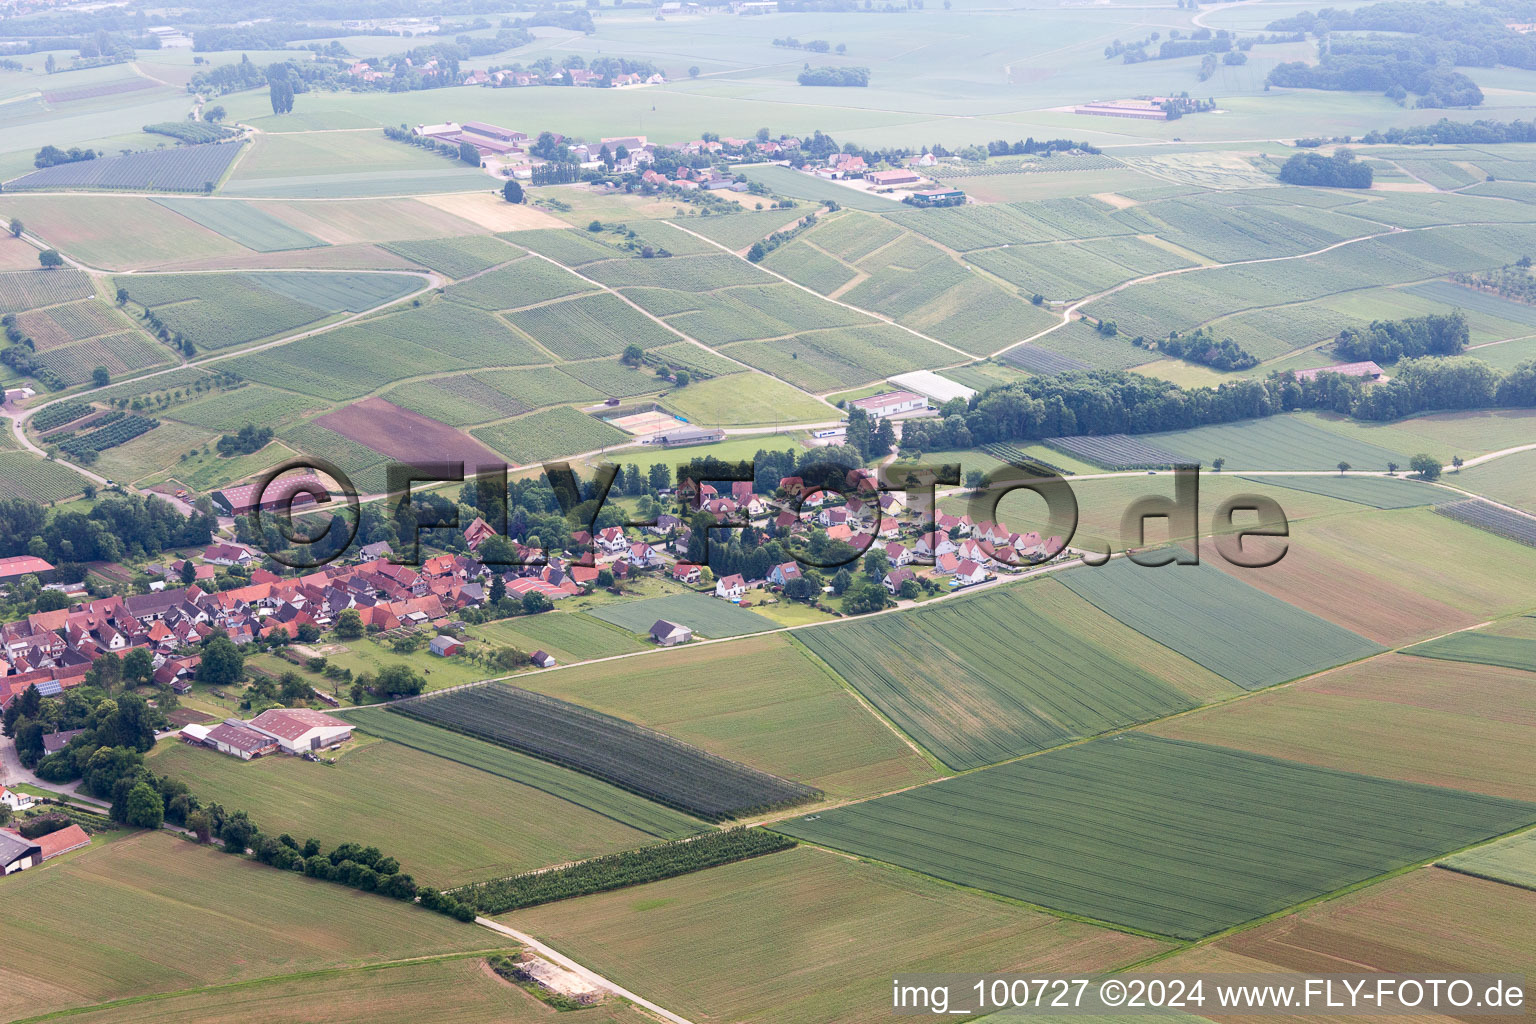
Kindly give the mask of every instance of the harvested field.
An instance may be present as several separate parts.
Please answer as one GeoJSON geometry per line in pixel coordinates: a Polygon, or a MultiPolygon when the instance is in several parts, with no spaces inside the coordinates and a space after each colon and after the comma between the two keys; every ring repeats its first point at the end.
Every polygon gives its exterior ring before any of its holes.
{"type": "Polygon", "coordinates": [[[1007,905],[928,880],[808,848],[798,849],[651,884],[637,890],[612,892],[506,915],[501,921],[542,936],[579,961],[693,1019],[703,1021],[749,1020],[772,1024],[871,1024],[888,1019],[889,976],[919,971],[961,971],[983,961],[1002,971],[1095,971],[1141,959],[1161,949],[1159,942],[1007,905]],[[761,966],[795,956],[795,986],[761,966]],[[658,942],[655,908],[667,908],[666,943],[658,942]],[[815,927],[816,955],[807,954],[807,927],[815,927]]]}
{"type": "Polygon", "coordinates": [[[484,191],[422,196],[418,201],[468,221],[484,231],[503,232],[537,229],[569,229],[569,225],[548,213],[529,204],[515,205],[508,203],[498,194],[484,191]]]}
{"type": "Polygon", "coordinates": [[[1121,625],[1051,579],[870,620],[799,631],[795,635],[908,734],[954,770],[970,769],[1198,706],[1202,698],[1234,695],[1238,689],[1121,625]]]}
{"type": "Polygon", "coordinates": [[[107,1000],[240,981],[272,974],[317,970],[379,959],[429,955],[505,946],[495,936],[389,899],[279,871],[159,832],[130,835],[9,880],[0,918],[9,934],[29,934],[29,941],[9,951],[0,970],[0,1014],[9,1019],[107,1000]],[[262,912],[241,928],[230,928],[230,908],[260,905],[262,912]]]}
{"type": "Polygon", "coordinates": [[[395,461],[410,463],[455,461],[473,465],[497,466],[505,462],[499,455],[454,428],[376,397],[370,397],[317,418],[314,423],[364,445],[395,461]]]}
{"type": "Polygon", "coordinates": [[[332,245],[342,245],[472,235],[479,231],[474,224],[412,198],[383,198],[364,203],[341,201],[261,202],[260,208],[303,232],[332,245]]]}
{"type": "MultiPolygon", "coordinates": [[[[75,1018],[83,1024],[156,1024],[168,1018],[200,1024],[237,1024],[259,1018],[272,1024],[297,1024],[324,1019],[328,1024],[418,1024],[427,1020],[453,1021],[457,1024],[532,1024],[549,1021],[552,1011],[542,1000],[494,974],[481,956],[436,961],[394,964],[308,976],[283,977],[234,988],[192,992],[153,1002],[122,1004],[89,1011],[75,1018]]],[[[612,1000],[582,1012],[583,1024],[647,1024],[652,1018],[624,1003],[612,1000]]]]}
{"type": "Polygon", "coordinates": [[[1146,569],[1123,557],[1096,568],[1075,569],[1058,577],[1068,588],[1120,621],[1248,690],[1258,689],[1379,652],[1381,647],[1361,636],[1275,598],[1207,564],[1146,569]]]}
{"type": "MultiPolygon", "coordinates": [[[[689,646],[655,655],[519,677],[523,686],[653,728],[717,754],[782,777],[802,780],[836,798],[868,796],[929,780],[936,774],[926,761],[873,715],[825,667],[785,635],[775,634],[722,645],[689,646]],[[771,673],[742,673],[738,668],[745,663],[775,666],[771,673]],[[722,676],[733,679],[729,686],[719,685],[722,676]]],[[[552,617],[544,614],[530,620],[535,624],[552,617]]]]}
{"type": "Polygon", "coordinates": [[[1241,749],[1327,767],[1523,800],[1536,799],[1536,768],[1527,755],[1526,737],[1536,722],[1536,701],[1529,672],[1392,655],[1331,672],[1300,684],[1148,727],[1155,734],[1241,749]]]}
{"type": "Polygon", "coordinates": [[[1429,869],[1415,871],[1162,961],[1156,969],[1181,972],[1230,971],[1303,973],[1310,972],[1383,972],[1445,976],[1458,972],[1516,972],[1528,970],[1530,949],[1536,941],[1536,894],[1443,870],[1429,869]]]}
{"type": "Polygon", "coordinates": [[[820,794],[816,790],[717,756],[656,731],[570,703],[498,683],[439,694],[392,707],[402,714],[499,744],[582,773],[707,820],[721,820],[816,799],[820,794]]]}
{"type": "Polygon", "coordinates": [[[1001,765],[864,803],[784,820],[777,831],[1048,907],[1164,934],[1194,938],[1278,911],[1310,898],[1536,821],[1535,805],[1333,771],[1216,747],[1131,733],[1001,765]]]}

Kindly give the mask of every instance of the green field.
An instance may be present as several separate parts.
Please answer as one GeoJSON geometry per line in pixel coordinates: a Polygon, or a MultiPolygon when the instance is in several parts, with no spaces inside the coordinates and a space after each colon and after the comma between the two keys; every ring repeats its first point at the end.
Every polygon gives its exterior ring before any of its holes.
{"type": "Polygon", "coordinates": [[[1379,509],[1395,509],[1437,504],[1458,499],[1458,495],[1453,492],[1405,479],[1384,477],[1330,476],[1280,476],[1249,478],[1255,483],[1264,483],[1293,490],[1323,495],[1379,509]]]}
{"type": "Polygon", "coordinates": [[[451,278],[461,279],[515,259],[523,254],[522,250],[504,244],[494,238],[485,236],[464,236],[451,238],[433,238],[385,243],[383,248],[421,265],[440,272],[451,278]]]}
{"type": "Polygon", "coordinates": [[[580,962],[694,1020],[764,1022],[768,1024],[870,1024],[889,1019],[890,977],[921,971],[963,971],[982,961],[1003,972],[1091,972],[1138,960],[1164,948],[1153,940],[1056,918],[890,869],[803,848],[646,885],[507,914],[498,920],[543,938],[580,962]],[[782,972],[762,970],[764,963],[792,964],[796,984],[786,987],[782,972]]]}
{"type": "Polygon", "coordinates": [[[1528,511],[1536,512],[1536,451],[1526,451],[1500,458],[1450,476],[1447,481],[1458,487],[1528,511]]]}
{"type": "Polygon", "coordinates": [[[507,945],[492,934],[387,899],[256,864],[161,833],[140,833],[96,846],[57,863],[6,880],[8,898],[0,914],[9,935],[27,934],[29,940],[8,952],[3,972],[7,984],[0,991],[0,1013],[10,1020],[96,1002],[398,958],[435,955],[507,945]],[[261,913],[244,927],[233,927],[231,912],[260,906],[261,913]]]}
{"type": "Polygon", "coordinates": [[[637,846],[652,840],[640,831],[529,786],[403,745],[376,741],[346,752],[330,767],[291,757],[268,757],[249,763],[170,739],[150,759],[155,771],[188,781],[203,800],[243,809],[265,830],[317,837],[328,847],[348,840],[387,849],[417,881],[441,887],[510,874],[637,846]],[[445,819],[438,801],[450,793],[461,812],[445,819]]]}
{"type": "Polygon", "coordinates": [[[723,426],[753,426],[788,423],[830,422],[840,419],[841,412],[764,374],[736,373],[731,375],[697,382],[670,392],[665,399],[666,407],[692,423],[723,426]]]}
{"type": "Polygon", "coordinates": [[[1342,461],[1359,470],[1385,471],[1389,461],[1406,468],[1411,454],[1329,432],[1297,416],[1272,416],[1266,418],[1142,436],[1143,440],[1169,450],[1193,462],[1210,465],[1215,458],[1223,458],[1229,468],[1236,470],[1330,470],[1342,461]]]}
{"type": "MultiPolygon", "coordinates": [[[[386,745],[410,749],[512,782],[515,792],[527,788],[590,811],[620,825],[664,839],[674,839],[701,832],[708,826],[686,815],[562,767],[515,752],[510,749],[378,708],[353,708],[340,715],[366,732],[390,742],[386,745]]],[[[561,814],[557,804],[544,803],[545,807],[561,814]]]]}
{"type": "Polygon", "coordinates": [[[471,431],[473,436],[504,456],[512,465],[525,466],[547,459],[575,455],[628,441],[630,436],[600,420],[569,407],[563,406],[471,431]]]}
{"type": "Polygon", "coordinates": [[[754,242],[795,223],[805,211],[778,209],[735,214],[723,217],[693,218],[679,222],[688,230],[717,242],[733,250],[745,249],[754,242]]]}
{"type": "Polygon", "coordinates": [[[80,493],[87,482],[85,478],[57,463],[40,459],[29,452],[3,451],[0,455],[0,497],[19,498],[46,503],[56,502],[80,493]]]}
{"type": "Polygon", "coordinates": [[[173,409],[167,415],[186,423],[223,432],[235,432],[248,423],[276,428],[292,419],[317,408],[320,404],[311,398],[284,393],[259,384],[252,384],[230,390],[221,391],[173,409]]]}
{"type": "Polygon", "coordinates": [[[1464,873],[1529,889],[1536,890],[1536,832],[1527,832],[1477,849],[1457,854],[1440,862],[1441,866],[1464,873]]]}
{"type": "Polygon", "coordinates": [[[575,667],[557,672],[525,674],[516,679],[521,686],[653,728],[716,754],[785,778],[800,779],[836,798],[870,796],[931,779],[936,773],[929,763],[875,716],[826,667],[782,633],[721,644],[689,646],[649,656],[575,667]],[[742,671],[742,665],[772,665],[770,672],[742,671]]]}
{"type": "Polygon", "coordinates": [[[508,265],[481,275],[463,283],[451,286],[445,293],[450,299],[486,310],[509,310],[591,290],[593,286],[547,260],[532,256],[527,256],[508,265]]]}
{"type": "Polygon", "coordinates": [[[1085,568],[1062,574],[1059,579],[1077,594],[1120,621],[1248,690],[1257,689],[1309,674],[1381,651],[1380,645],[1272,597],[1206,563],[1149,569],[1122,557],[1097,568],[1085,568]]]}
{"type": "Polygon", "coordinates": [[[849,624],[803,630],[794,634],[910,736],[954,770],[970,769],[1192,708],[1204,698],[1233,695],[1237,690],[1121,625],[1053,581],[1043,580],[849,624]]]}
{"type": "Polygon", "coordinates": [[[783,167],[771,165],[753,165],[737,168],[737,173],[749,181],[763,184],[777,194],[823,203],[830,200],[850,209],[878,212],[894,212],[904,208],[894,200],[871,195],[865,192],[783,167]]]}
{"type": "Polygon", "coordinates": [[[646,634],[657,620],[665,619],[687,626],[700,636],[712,639],[738,636],[778,628],[773,621],[720,599],[703,594],[685,593],[618,603],[588,609],[586,613],[637,633],[646,634]]]}
{"type": "Polygon", "coordinates": [[[1536,672],[1536,638],[1494,635],[1472,632],[1460,632],[1432,640],[1406,649],[1404,653],[1443,660],[1490,665],[1536,672]]]}
{"type": "Polygon", "coordinates": [[[849,282],[857,275],[857,271],[803,240],[797,239],[775,249],[762,263],[764,267],[822,294],[830,294],[849,282]]]}
{"type": "Polygon", "coordinates": [[[1051,908],[1160,934],[1194,938],[1285,909],[1291,905],[1536,821],[1536,805],[1322,769],[1225,749],[1131,734],[1041,755],[861,804],[783,821],[776,827],[787,834],[1051,908]]]}
{"type": "Polygon", "coordinates": [[[748,341],[725,346],[721,352],[814,393],[837,391],[910,370],[944,365],[961,361],[966,357],[928,341],[898,327],[882,324],[876,326],[826,329],[769,341],[748,341]]]}
{"type": "Polygon", "coordinates": [[[318,247],[325,243],[263,211],[260,206],[237,201],[183,198],[161,198],[153,201],[248,248],[261,252],[285,251],[318,247]]]}
{"type": "Polygon", "coordinates": [[[581,359],[620,354],[630,343],[650,348],[677,341],[677,336],[613,294],[599,293],[507,313],[507,320],[561,359],[581,359]]]}
{"type": "Polygon", "coordinates": [[[490,642],[513,646],[528,653],[541,649],[553,655],[561,662],[579,661],[622,654],[644,649],[641,643],[630,634],[587,616],[575,613],[552,612],[544,614],[507,619],[486,623],[478,627],[475,632],[490,642]]]}

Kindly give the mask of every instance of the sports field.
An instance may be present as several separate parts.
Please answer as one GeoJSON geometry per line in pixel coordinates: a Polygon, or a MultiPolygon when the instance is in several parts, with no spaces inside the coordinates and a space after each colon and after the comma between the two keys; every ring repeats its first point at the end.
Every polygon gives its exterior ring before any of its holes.
{"type": "Polygon", "coordinates": [[[1097,568],[1084,568],[1061,574],[1060,580],[1078,595],[1120,621],[1248,690],[1258,689],[1379,652],[1383,648],[1357,634],[1272,597],[1207,564],[1147,569],[1124,557],[1097,568]]]}
{"type": "Polygon", "coordinates": [[[262,828],[303,838],[313,835],[329,847],[348,840],[387,849],[418,882],[441,886],[506,875],[653,842],[649,835],[528,786],[398,744],[373,741],[343,754],[333,768],[286,756],[245,762],[169,740],[151,759],[155,771],[186,780],[203,799],[246,810],[262,828]],[[457,805],[477,810],[443,821],[435,804],[442,793],[454,793],[457,805]]]}
{"type": "Polygon", "coordinates": [[[738,636],[776,628],[772,621],[724,600],[701,594],[688,593],[601,606],[586,611],[590,614],[636,633],[647,634],[656,620],[665,619],[690,627],[699,636],[713,639],[738,636]]]}
{"type": "Polygon", "coordinates": [[[1097,970],[1138,960],[1164,948],[1158,941],[1044,915],[877,865],[856,862],[813,849],[798,849],[665,881],[505,915],[502,921],[547,940],[582,962],[692,1018],[807,1024],[829,1021],[870,1022],[888,1019],[889,976],[921,971],[960,971],[981,960],[1003,971],[1097,970]],[[786,987],[782,973],[762,971],[763,963],[794,963],[795,986],[786,987]],[[667,942],[657,942],[657,921],[666,919],[667,942]],[[807,927],[818,936],[814,949],[806,946],[807,927]]]}
{"type": "Polygon", "coordinates": [[[161,833],[142,833],[125,837],[7,880],[8,897],[0,913],[9,934],[28,934],[29,940],[10,951],[0,972],[6,983],[0,990],[0,1013],[11,1019],[107,1000],[390,959],[505,946],[492,934],[381,897],[279,871],[161,833]],[[261,906],[257,920],[231,928],[230,908],[261,906]]]}
{"type": "Polygon", "coordinates": [[[1536,822],[1536,805],[1334,771],[1200,744],[1176,742],[1132,733],[998,766],[867,803],[786,820],[776,827],[792,836],[894,863],[956,882],[1065,911],[1162,934],[1191,938],[1242,923],[1410,863],[1536,822]]]}

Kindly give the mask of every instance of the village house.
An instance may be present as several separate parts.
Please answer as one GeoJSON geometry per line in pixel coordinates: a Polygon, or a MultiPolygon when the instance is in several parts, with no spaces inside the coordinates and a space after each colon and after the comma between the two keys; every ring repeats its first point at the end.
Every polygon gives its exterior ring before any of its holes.
{"type": "Polygon", "coordinates": [[[803,575],[798,562],[788,561],[774,566],[767,575],[770,583],[781,587],[786,585],[793,580],[801,579],[803,575]]]}
{"type": "Polygon", "coordinates": [[[8,788],[0,783],[0,806],[8,807],[12,812],[18,812],[29,809],[33,806],[34,802],[31,797],[8,788]]]}
{"type": "Polygon", "coordinates": [[[962,586],[980,583],[987,579],[987,572],[982,565],[967,559],[959,562],[954,574],[955,580],[962,586]]]}
{"type": "Polygon", "coordinates": [[[202,555],[202,560],[213,565],[230,566],[249,566],[254,560],[250,551],[242,547],[228,544],[215,544],[206,549],[202,555]]]}
{"type": "Polygon", "coordinates": [[[882,582],[886,590],[893,596],[898,595],[903,583],[916,578],[915,573],[907,568],[898,568],[890,571],[883,578],[882,582]]]}
{"type": "Polygon", "coordinates": [[[956,552],[956,544],[945,535],[934,532],[929,532],[920,536],[913,549],[916,556],[925,560],[932,560],[945,554],[956,552]]]}
{"type": "Polygon", "coordinates": [[[739,601],[743,596],[748,588],[743,576],[739,574],[730,574],[717,580],[715,591],[715,596],[732,601],[739,601]]]}
{"type": "Polygon", "coordinates": [[[699,583],[701,578],[701,569],[699,565],[679,561],[672,566],[671,573],[673,579],[686,584],[693,585],[699,583]]]}

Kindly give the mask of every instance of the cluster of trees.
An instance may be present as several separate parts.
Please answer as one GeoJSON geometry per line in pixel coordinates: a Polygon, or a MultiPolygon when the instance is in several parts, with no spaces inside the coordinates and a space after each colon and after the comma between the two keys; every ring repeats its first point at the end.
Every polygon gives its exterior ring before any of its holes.
{"type": "Polygon", "coordinates": [[[1269,24],[1270,31],[1306,31],[1336,47],[1342,44],[1355,53],[1374,46],[1379,53],[1412,53],[1414,61],[1433,65],[1488,67],[1502,65],[1536,70],[1536,40],[1509,26],[1529,23],[1534,13],[1528,0],[1486,0],[1474,5],[1429,4],[1392,0],[1351,9],[1329,8],[1305,12],[1269,24]],[[1345,41],[1331,35],[1337,32],[1362,33],[1393,33],[1389,36],[1357,36],[1345,41]],[[1404,42],[1413,44],[1411,50],[1400,49],[1404,42]]]}
{"type": "MultiPolygon", "coordinates": [[[[1443,118],[1432,124],[1409,127],[1394,127],[1384,131],[1374,130],[1360,139],[1361,143],[1403,145],[1528,143],[1536,141],[1536,123],[1519,120],[1508,122],[1481,119],[1471,122],[1461,122],[1443,118]]],[[[1297,140],[1297,144],[1323,145],[1324,139],[1297,140]]],[[[1348,142],[1353,141],[1347,137],[1337,141],[1348,142]]]]}
{"type": "Polygon", "coordinates": [[[1176,120],[1188,114],[1212,111],[1216,109],[1216,102],[1213,97],[1201,100],[1191,98],[1186,90],[1178,97],[1166,97],[1160,106],[1168,116],[1168,120],[1176,120]]]}
{"type": "Polygon", "coordinates": [[[142,765],[142,754],[154,746],[156,729],[166,727],[163,713],[124,688],[145,684],[153,674],[152,658],[145,649],[130,652],[114,669],[119,675],[115,696],[105,687],[111,684],[105,672],[55,697],[42,697],[35,686],[28,687],[7,706],[3,719],[4,734],[14,740],[21,763],[49,782],[67,782],[83,778],[85,791],[98,798],[115,800],[126,794],[113,793],[118,781],[130,766],[142,765]],[[54,732],[81,730],[61,752],[44,755],[43,736],[54,732]]]}
{"type": "MultiPolygon", "coordinates": [[[[30,337],[22,336],[18,333],[18,340],[0,350],[0,362],[11,368],[19,376],[30,377],[50,390],[61,390],[68,385],[59,375],[38,360],[35,350],[35,342],[30,337]]],[[[15,330],[14,315],[8,314],[2,319],[13,321],[4,325],[9,340],[15,330]]]]}
{"type": "Polygon", "coordinates": [[[1245,350],[1230,338],[1217,340],[1208,327],[1203,327],[1186,336],[1171,331],[1166,340],[1151,343],[1139,336],[1132,340],[1133,345],[1154,349],[1170,356],[1224,371],[1249,369],[1259,364],[1259,359],[1245,350]]]}
{"type": "Polygon", "coordinates": [[[1456,355],[1465,351],[1470,339],[1469,325],[1464,314],[1458,311],[1448,314],[1436,314],[1393,321],[1374,321],[1365,329],[1346,329],[1338,335],[1333,344],[1334,351],[1339,358],[1350,361],[1370,360],[1379,363],[1394,363],[1403,358],[1456,355]]]}
{"type": "Polygon", "coordinates": [[[1346,149],[1338,149],[1331,158],[1315,152],[1302,152],[1294,154],[1282,166],[1278,176],[1281,181],[1291,185],[1322,187],[1369,189],[1373,182],[1373,171],[1369,166],[1356,160],[1353,153],[1346,149]]]}
{"type": "Polygon", "coordinates": [[[1530,303],[1536,302],[1536,279],[1531,274],[1532,259],[1529,255],[1521,257],[1513,267],[1506,266],[1495,270],[1478,273],[1458,273],[1451,276],[1454,281],[1465,286],[1493,293],[1515,301],[1530,303]]]}
{"type": "Polygon", "coordinates": [[[1123,371],[1081,371],[1011,383],[974,396],[965,419],[977,444],[1083,434],[1151,433],[1268,416],[1294,410],[1321,409],[1372,421],[1390,420],[1422,412],[1460,409],[1536,407],[1536,360],[1503,372],[1473,358],[1427,358],[1400,362],[1392,381],[1366,387],[1363,381],[1331,373],[1320,374],[1313,380],[1298,380],[1290,372],[1274,374],[1264,379],[1231,381],[1216,387],[1189,388],[1123,371]]]}
{"type": "Polygon", "coordinates": [[[223,457],[229,457],[239,454],[252,454],[264,448],[273,439],[274,433],[272,427],[261,427],[248,423],[235,433],[222,435],[215,446],[218,454],[223,457]]]}
{"type": "Polygon", "coordinates": [[[101,155],[92,149],[83,149],[79,147],[70,147],[67,151],[53,145],[45,145],[34,156],[34,167],[41,169],[73,162],[80,162],[95,159],[101,155]]]}
{"type": "Polygon", "coordinates": [[[1431,63],[1407,51],[1415,48],[1414,40],[1389,43],[1337,45],[1316,64],[1289,62],[1273,67],[1267,79],[1268,84],[1284,87],[1352,91],[1379,91],[1404,104],[1408,93],[1420,94],[1415,106],[1422,108],[1480,106],[1484,97],[1479,87],[1463,73],[1431,63]]]}
{"type": "Polygon", "coordinates": [[[156,497],[112,492],[101,495],[87,512],[71,509],[50,514],[46,506],[21,498],[0,498],[0,558],[26,554],[47,559],[62,569],[66,564],[100,560],[109,561],[152,556],[171,548],[208,545],[218,520],[208,499],[198,499],[194,516],[184,517],[167,502],[156,497]]]}
{"type": "MultiPolygon", "coordinates": [[[[775,38],[772,42],[774,46],[796,49],[801,49],[818,53],[825,53],[833,51],[834,47],[826,40],[812,40],[803,42],[793,37],[784,38],[775,38]]],[[[846,53],[847,48],[845,43],[838,43],[835,48],[835,52],[842,54],[846,53]]]]}
{"type": "MultiPolygon", "coordinates": [[[[790,227],[774,232],[766,238],[756,241],[749,249],[747,258],[752,262],[759,262],[775,249],[789,241],[816,223],[815,214],[809,214],[790,227]]],[[[773,206],[778,207],[780,203],[776,202],[773,206]]]]}
{"type": "MultiPolygon", "coordinates": [[[[987,143],[981,158],[1024,155],[1048,156],[1058,152],[1078,151],[1094,155],[1099,155],[1102,151],[1091,143],[1064,138],[1039,140],[1031,137],[1011,143],[1001,139],[987,143]]],[[[966,159],[966,152],[962,151],[957,154],[966,159]]]]}
{"type": "Polygon", "coordinates": [[[455,895],[483,914],[493,915],[565,899],[642,884],[793,848],[796,841],[760,828],[737,827],[690,838],[594,858],[566,867],[473,884],[456,891],[455,895]]]}
{"type": "Polygon", "coordinates": [[[888,418],[873,419],[863,409],[855,407],[849,410],[846,444],[860,455],[861,462],[885,457],[895,445],[895,431],[888,418]]]}
{"type": "Polygon", "coordinates": [[[805,86],[868,87],[870,72],[866,67],[845,67],[823,66],[812,68],[807,65],[797,77],[798,84],[805,86]]]}
{"type": "Polygon", "coordinates": [[[268,67],[266,78],[268,83],[270,103],[274,114],[284,114],[292,111],[296,89],[295,81],[288,75],[288,64],[274,63],[268,67]]]}
{"type": "MultiPolygon", "coordinates": [[[[397,128],[387,126],[382,130],[388,138],[441,154],[455,160],[463,160],[463,150],[467,143],[460,145],[442,141],[426,135],[417,135],[404,124],[397,128]]],[[[473,162],[479,164],[478,152],[470,145],[469,150],[474,154],[473,162]]]]}

